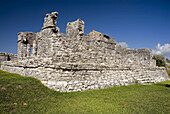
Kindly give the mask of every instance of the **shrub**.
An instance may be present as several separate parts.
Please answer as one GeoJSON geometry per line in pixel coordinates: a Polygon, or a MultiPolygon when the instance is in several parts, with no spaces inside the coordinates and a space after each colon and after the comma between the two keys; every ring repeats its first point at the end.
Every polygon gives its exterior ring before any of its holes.
{"type": "Polygon", "coordinates": [[[165,64],[164,57],[160,55],[154,55],[152,59],[156,60],[156,65],[160,67],[162,66],[165,67],[165,64]]]}
{"type": "Polygon", "coordinates": [[[167,57],[166,59],[166,62],[169,63],[170,63],[170,61],[167,57]]]}
{"type": "Polygon", "coordinates": [[[170,70],[168,68],[167,71],[169,77],[170,75],[170,70]]]}

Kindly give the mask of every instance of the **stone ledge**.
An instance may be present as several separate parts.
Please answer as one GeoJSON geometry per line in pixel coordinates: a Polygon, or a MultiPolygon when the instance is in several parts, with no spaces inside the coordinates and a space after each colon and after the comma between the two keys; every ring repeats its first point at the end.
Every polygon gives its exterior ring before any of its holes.
{"type": "Polygon", "coordinates": [[[41,63],[24,64],[19,62],[12,62],[6,61],[2,63],[2,65],[14,67],[32,68],[37,68],[41,67],[46,68],[58,69],[62,69],[66,71],[69,70],[67,71],[74,70],[93,70],[97,71],[108,70],[132,70],[141,69],[154,70],[152,71],[159,70],[165,70],[165,68],[163,67],[152,67],[154,68],[146,67],[141,67],[135,68],[137,67],[123,66],[111,65],[107,66],[109,65],[103,65],[101,62],[101,64],[85,63],[59,63],[47,64],[43,64],[43,61],[41,65],[41,63]]]}

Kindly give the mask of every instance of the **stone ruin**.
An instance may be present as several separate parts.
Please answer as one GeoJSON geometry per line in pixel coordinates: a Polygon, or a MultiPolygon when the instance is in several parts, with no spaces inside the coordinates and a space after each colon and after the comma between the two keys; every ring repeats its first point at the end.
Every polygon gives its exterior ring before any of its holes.
{"type": "Polygon", "coordinates": [[[3,62],[1,68],[2,70],[23,75],[24,76],[31,76],[39,79],[42,83],[48,87],[57,91],[64,92],[80,91],[105,88],[116,86],[130,85],[135,83],[142,84],[147,84],[169,80],[168,75],[165,68],[156,66],[156,61],[152,59],[151,53],[151,49],[130,49],[124,48],[117,44],[114,39],[106,35],[99,32],[93,30],[88,34],[84,34],[84,27],[85,23],[79,19],[74,22],[68,22],[66,30],[66,34],[61,33],[56,23],[58,12],[54,12],[46,15],[43,26],[41,31],[37,33],[28,32],[24,32],[18,33],[18,60],[14,61],[7,61],[3,62]]]}
{"type": "Polygon", "coordinates": [[[1,67],[1,63],[4,61],[12,61],[17,60],[17,56],[18,55],[9,53],[1,52],[0,53],[0,65],[1,67]]]}

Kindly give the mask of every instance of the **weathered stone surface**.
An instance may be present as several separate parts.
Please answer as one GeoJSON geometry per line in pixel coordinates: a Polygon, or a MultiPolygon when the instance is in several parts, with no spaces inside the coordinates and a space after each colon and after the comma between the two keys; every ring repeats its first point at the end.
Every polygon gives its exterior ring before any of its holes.
{"type": "Polygon", "coordinates": [[[35,45],[35,43],[37,43],[36,37],[36,33],[28,32],[22,32],[18,33],[18,52],[17,56],[19,60],[25,58],[26,57],[30,57],[31,55],[31,48],[32,46],[35,50],[35,46],[34,48],[33,46],[33,42],[34,42],[34,47],[35,45]]]}
{"type": "Polygon", "coordinates": [[[89,34],[89,36],[95,37],[99,37],[102,36],[102,33],[98,32],[94,30],[92,30],[89,34]]]}
{"type": "Polygon", "coordinates": [[[46,14],[46,18],[45,16],[44,21],[43,28],[41,29],[51,28],[55,28],[57,24],[56,19],[57,21],[57,18],[58,12],[53,12],[50,14],[46,14]]]}
{"type": "Polygon", "coordinates": [[[0,52],[0,65],[1,67],[1,62],[6,61],[13,61],[17,60],[17,55],[16,54],[12,54],[8,53],[0,52]]]}
{"type": "Polygon", "coordinates": [[[84,22],[79,19],[77,21],[73,22],[67,24],[66,34],[60,33],[58,28],[56,26],[57,13],[53,13],[46,15],[43,29],[37,33],[33,33],[27,32],[18,34],[18,61],[6,61],[2,63],[1,69],[6,71],[20,74],[24,76],[31,76],[41,80],[42,83],[48,87],[57,91],[66,92],[77,91],[81,91],[94,89],[98,89],[116,86],[127,85],[138,83],[143,84],[147,84],[169,80],[168,75],[165,68],[157,67],[156,65],[156,61],[151,58],[151,49],[130,49],[122,48],[120,45],[116,44],[115,40],[104,34],[100,33],[96,31],[92,31],[87,35],[84,34],[84,22]],[[33,47],[33,53],[30,52],[30,47],[33,47]]]}
{"type": "Polygon", "coordinates": [[[84,33],[84,21],[83,21],[79,19],[78,18],[75,22],[71,22],[67,23],[66,34],[68,38],[76,38],[78,34],[79,35],[83,35],[84,33]]]}

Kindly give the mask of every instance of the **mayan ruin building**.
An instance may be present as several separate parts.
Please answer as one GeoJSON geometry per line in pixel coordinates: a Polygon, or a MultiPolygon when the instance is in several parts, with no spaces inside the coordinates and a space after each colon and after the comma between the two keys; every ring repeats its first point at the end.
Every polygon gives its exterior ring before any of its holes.
{"type": "Polygon", "coordinates": [[[22,32],[18,33],[18,49],[17,60],[13,61],[6,61],[2,62],[1,67],[2,70],[23,75],[24,76],[30,76],[39,79],[42,83],[48,87],[57,91],[64,92],[81,91],[88,90],[99,89],[117,86],[127,85],[136,84],[134,83],[143,84],[149,84],[157,82],[165,81],[169,79],[165,67],[156,67],[156,61],[152,59],[151,50],[149,49],[130,49],[124,48],[117,44],[115,40],[107,35],[101,33],[93,30],[88,34],[84,34],[84,30],[85,22],[79,19],[73,22],[68,22],[66,30],[66,34],[61,33],[59,27],[57,27],[57,22],[58,12],[53,12],[45,16],[43,26],[41,31],[37,33],[29,32],[22,32]]]}

